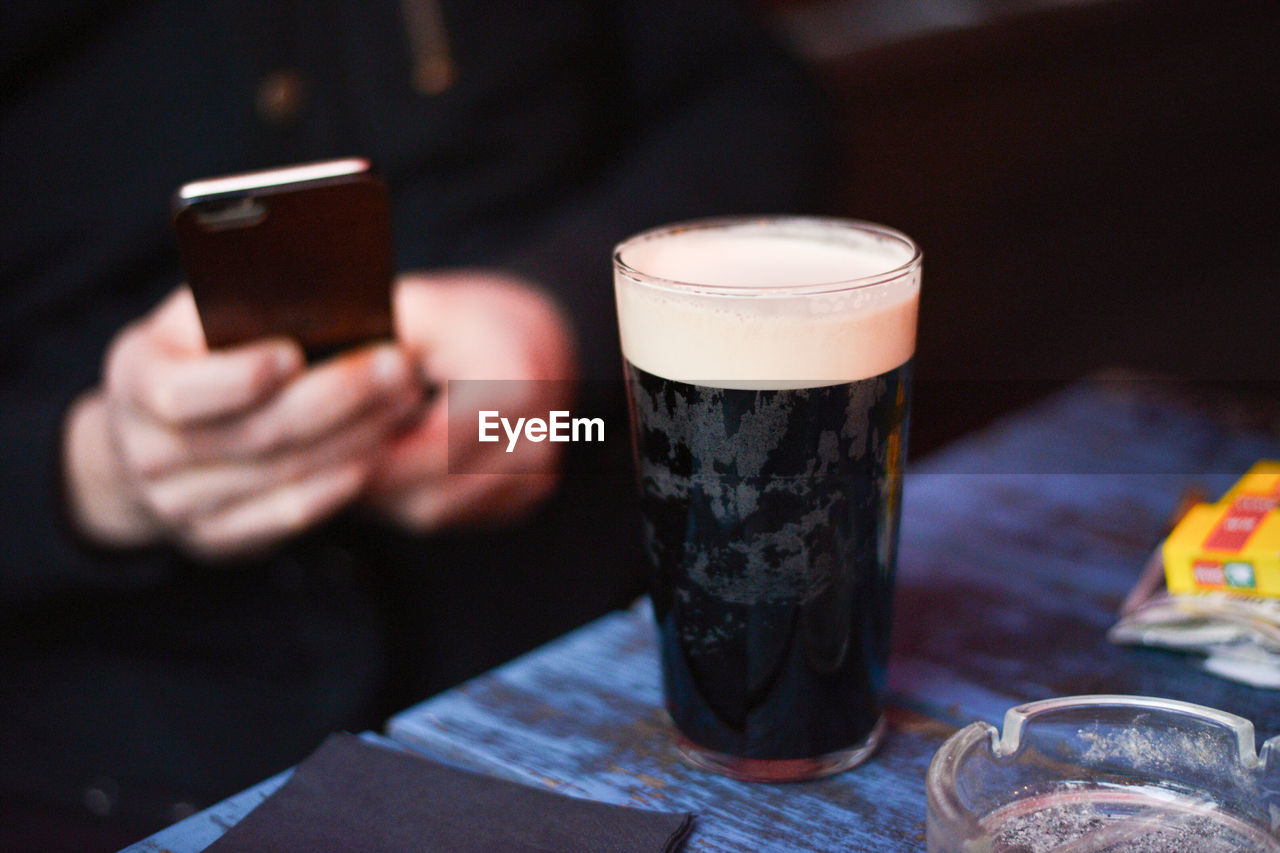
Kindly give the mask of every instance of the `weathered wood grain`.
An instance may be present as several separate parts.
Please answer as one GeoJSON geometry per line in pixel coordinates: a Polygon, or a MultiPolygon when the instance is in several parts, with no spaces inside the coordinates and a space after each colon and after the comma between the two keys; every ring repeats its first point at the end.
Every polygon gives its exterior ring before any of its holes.
{"type": "Polygon", "coordinates": [[[1109,644],[1104,637],[1185,488],[1199,484],[1216,497],[1257,459],[1280,454],[1280,435],[1230,428],[1200,407],[1172,405],[1168,387],[1153,383],[1099,381],[1083,384],[953,446],[916,467],[906,486],[892,675],[895,694],[903,704],[957,725],[979,717],[996,723],[1012,704],[1057,695],[1111,692],[1166,696],[1218,707],[1251,719],[1264,736],[1280,732],[1280,694],[1224,681],[1196,670],[1183,655],[1109,644]]]}
{"type": "MultiPolygon", "coordinates": [[[[689,768],[677,757],[662,713],[654,631],[646,604],[608,616],[449,692],[393,717],[386,730],[393,739],[442,761],[578,796],[647,808],[699,812],[689,850],[918,850],[923,849],[924,774],[933,752],[955,727],[979,718],[998,723],[1008,706],[1049,696],[1101,692],[1159,695],[1217,706],[1253,720],[1264,737],[1280,732],[1280,694],[1213,679],[1172,653],[1110,645],[1104,635],[1185,488],[1197,484],[1217,495],[1257,458],[1280,455],[1280,436],[1226,423],[1211,410],[1183,403],[1159,385],[1129,382],[1089,382],[1072,388],[914,465],[906,485],[891,684],[891,736],[868,764],[832,779],[793,785],[744,784],[689,768]]],[[[285,780],[284,773],[134,846],[130,851],[199,851],[285,780]]]]}
{"type": "Polygon", "coordinates": [[[687,849],[714,851],[771,850],[783,851],[848,850],[918,851],[923,846],[924,774],[932,754],[953,729],[910,713],[894,713],[890,736],[871,762],[835,778],[799,784],[771,785],[738,782],[688,767],[678,756],[663,714],[654,630],[647,605],[613,614],[484,676],[392,718],[387,729],[389,736],[435,757],[446,757],[464,766],[578,796],[625,805],[671,811],[695,811],[699,815],[687,849]]]}

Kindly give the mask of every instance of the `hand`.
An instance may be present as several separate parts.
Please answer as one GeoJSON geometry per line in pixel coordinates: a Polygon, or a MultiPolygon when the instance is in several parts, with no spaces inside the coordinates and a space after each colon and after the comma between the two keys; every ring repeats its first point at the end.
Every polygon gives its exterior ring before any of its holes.
{"type": "Polygon", "coordinates": [[[370,478],[366,494],[370,503],[406,528],[422,533],[460,526],[486,525],[517,520],[541,503],[555,487],[559,478],[560,443],[520,441],[513,453],[506,453],[507,442],[477,443],[479,411],[494,409],[513,422],[518,417],[547,417],[549,411],[568,408],[577,371],[570,325],[548,298],[528,283],[502,273],[484,270],[461,271],[403,277],[398,283],[394,301],[397,335],[403,347],[420,353],[423,372],[440,391],[415,425],[393,441],[370,478]],[[492,382],[460,382],[455,380],[504,380],[492,382]]]}
{"type": "Polygon", "coordinates": [[[421,404],[421,392],[409,356],[389,343],[356,350],[309,369],[296,342],[270,339],[216,352],[207,351],[190,291],[180,287],[146,318],[124,329],[113,342],[106,360],[103,386],[80,400],[69,416],[63,447],[68,501],[74,519],[88,536],[108,545],[143,545],[168,540],[198,558],[215,559],[254,554],[317,523],[359,495],[381,446],[421,404]]]}

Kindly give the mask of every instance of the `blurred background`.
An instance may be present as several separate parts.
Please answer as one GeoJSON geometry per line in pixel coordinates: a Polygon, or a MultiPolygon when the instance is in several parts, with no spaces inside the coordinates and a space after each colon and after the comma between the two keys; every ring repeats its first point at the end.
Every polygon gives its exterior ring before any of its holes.
{"type": "Polygon", "coordinates": [[[785,36],[818,69],[836,108],[840,166],[833,175],[833,212],[894,225],[916,238],[926,252],[912,449],[913,457],[1073,378],[1121,367],[1280,398],[1280,51],[1280,5],[1272,0],[770,0],[770,13],[785,36]]]}

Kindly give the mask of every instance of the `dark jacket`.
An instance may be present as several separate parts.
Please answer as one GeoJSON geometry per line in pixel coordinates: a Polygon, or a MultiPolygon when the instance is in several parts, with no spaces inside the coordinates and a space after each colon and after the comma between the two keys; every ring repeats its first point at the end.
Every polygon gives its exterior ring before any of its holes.
{"type": "Polygon", "coordinates": [[[389,710],[580,622],[634,592],[635,575],[601,568],[628,522],[563,531],[594,498],[564,495],[533,528],[496,535],[477,548],[464,537],[417,541],[347,516],[267,559],[235,566],[194,566],[167,549],[111,554],[79,542],[61,519],[58,435],[69,401],[95,383],[108,340],[181,280],[168,218],[170,193],[184,180],[337,155],[369,157],[392,187],[400,268],[503,264],[540,281],[567,306],[577,325],[588,376],[620,376],[609,269],[610,248],[620,237],[665,221],[719,213],[813,209],[822,112],[801,73],[731,1],[475,3],[440,3],[443,42],[431,36],[432,1],[19,0],[7,3],[0,29],[0,194],[6,213],[0,233],[0,354],[3,553],[0,562],[0,785],[76,805],[88,789],[92,808],[167,820],[171,803],[205,804],[290,765],[333,729],[374,726],[389,710]],[[442,92],[415,85],[415,73],[443,43],[456,76],[442,92]]]}

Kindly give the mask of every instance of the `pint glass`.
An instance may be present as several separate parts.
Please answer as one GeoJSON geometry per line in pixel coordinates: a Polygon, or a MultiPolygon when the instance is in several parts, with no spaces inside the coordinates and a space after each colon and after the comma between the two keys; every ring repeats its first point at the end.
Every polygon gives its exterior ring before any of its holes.
{"type": "Polygon", "coordinates": [[[817,777],[852,767],[873,752],[883,733],[881,696],[885,678],[922,255],[909,237],[880,226],[834,218],[708,219],[646,231],[620,244],[614,253],[615,290],[662,663],[665,701],[681,752],[694,764],[739,778],[776,781],[817,777]]]}

